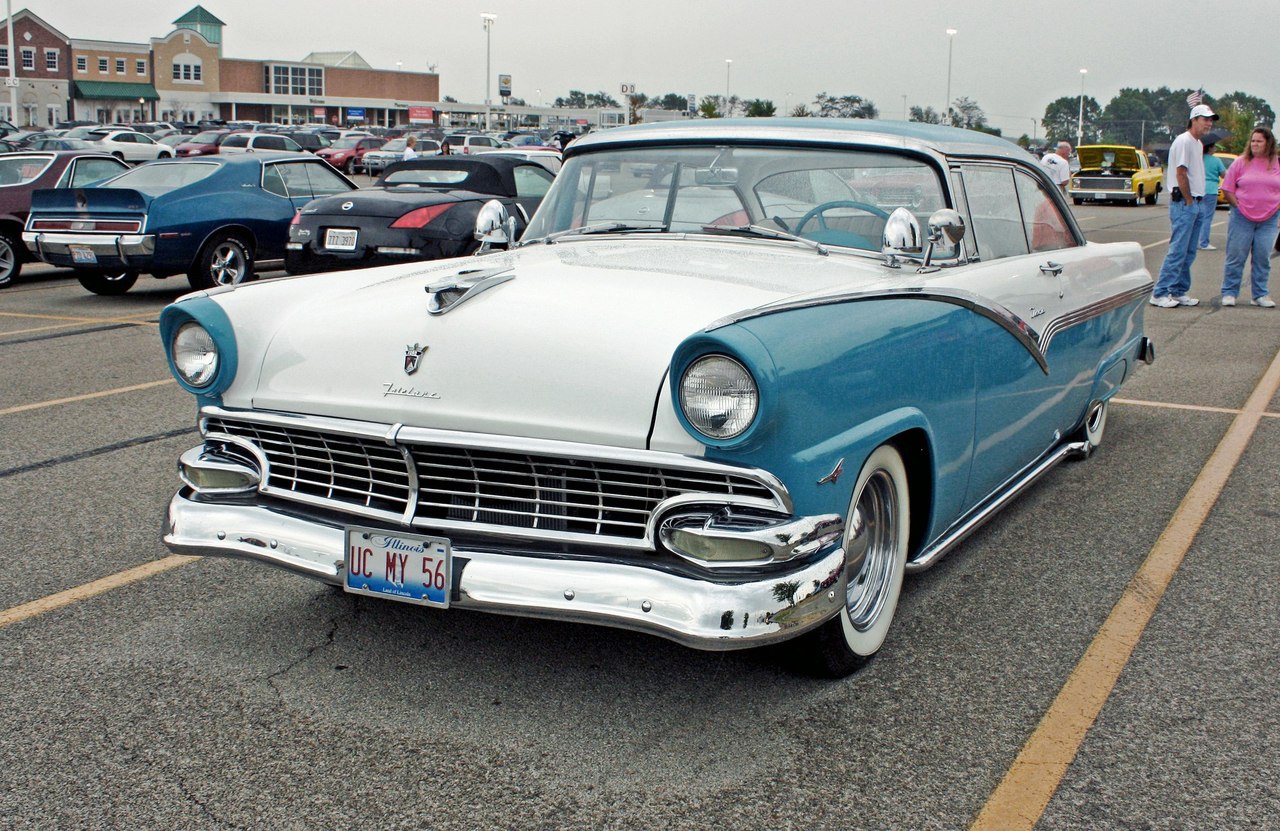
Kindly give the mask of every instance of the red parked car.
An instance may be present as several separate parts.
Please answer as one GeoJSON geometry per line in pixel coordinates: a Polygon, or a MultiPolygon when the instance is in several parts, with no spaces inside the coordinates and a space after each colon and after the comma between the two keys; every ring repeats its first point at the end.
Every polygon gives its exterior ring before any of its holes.
{"type": "Polygon", "coordinates": [[[385,139],[371,136],[349,136],[349,137],[337,139],[333,144],[316,152],[316,155],[324,159],[332,165],[350,175],[355,173],[363,168],[362,162],[364,154],[369,151],[380,147],[385,143],[385,139]]]}
{"type": "Polygon", "coordinates": [[[201,132],[193,136],[185,142],[178,145],[175,149],[176,157],[212,155],[218,154],[220,145],[233,131],[229,129],[216,129],[201,132]]]}
{"type": "Polygon", "coordinates": [[[113,177],[130,169],[123,161],[95,149],[90,151],[17,152],[0,157],[0,289],[9,286],[19,274],[24,263],[33,258],[20,238],[30,210],[32,194],[35,190],[59,188],[84,188],[113,177]]]}

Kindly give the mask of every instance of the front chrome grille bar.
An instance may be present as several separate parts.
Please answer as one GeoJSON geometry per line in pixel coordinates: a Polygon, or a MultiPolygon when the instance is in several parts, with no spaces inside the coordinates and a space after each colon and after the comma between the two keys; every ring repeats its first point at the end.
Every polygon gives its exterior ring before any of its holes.
{"type": "Polygon", "coordinates": [[[213,407],[203,410],[202,427],[209,444],[230,438],[252,447],[261,469],[262,493],[356,516],[424,528],[467,530],[550,541],[583,541],[627,547],[652,546],[657,511],[674,499],[685,505],[704,497],[708,504],[737,504],[781,512],[790,511],[789,499],[779,481],[764,472],[668,453],[626,450],[564,442],[514,439],[320,418],[239,412],[213,407]]]}

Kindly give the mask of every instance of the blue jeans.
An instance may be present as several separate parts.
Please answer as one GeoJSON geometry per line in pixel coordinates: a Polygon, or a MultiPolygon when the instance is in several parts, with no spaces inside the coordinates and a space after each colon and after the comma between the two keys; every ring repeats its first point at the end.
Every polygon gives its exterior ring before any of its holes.
{"type": "Polygon", "coordinates": [[[1277,218],[1280,214],[1275,214],[1260,222],[1254,222],[1244,217],[1237,208],[1232,208],[1229,215],[1225,265],[1221,294],[1235,296],[1240,292],[1243,268],[1246,258],[1251,260],[1252,297],[1256,299],[1268,295],[1270,253],[1277,237],[1277,218]]]}
{"type": "Polygon", "coordinates": [[[1187,294],[1191,285],[1191,268],[1197,253],[1199,230],[1202,223],[1202,202],[1187,204],[1184,200],[1171,201],[1169,210],[1172,229],[1168,252],[1161,268],[1153,293],[1153,297],[1173,296],[1177,297],[1187,294]]]}
{"type": "Polygon", "coordinates": [[[1206,195],[1200,204],[1202,216],[1202,224],[1199,231],[1198,242],[1198,247],[1202,249],[1210,245],[1210,231],[1217,204],[1217,192],[1206,195]]]}

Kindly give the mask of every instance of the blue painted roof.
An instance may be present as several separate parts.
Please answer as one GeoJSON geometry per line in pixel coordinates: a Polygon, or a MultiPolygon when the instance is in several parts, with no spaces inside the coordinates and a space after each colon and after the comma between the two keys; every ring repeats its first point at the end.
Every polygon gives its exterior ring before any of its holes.
{"type": "Polygon", "coordinates": [[[821,141],[827,139],[856,141],[860,136],[874,140],[923,146],[945,154],[992,154],[1027,158],[1031,155],[1008,139],[982,132],[926,123],[867,119],[817,118],[738,118],[734,119],[692,119],[614,128],[593,132],[569,145],[569,154],[580,141],[584,147],[598,142],[660,140],[678,140],[686,134],[689,138],[712,139],[718,136],[741,138],[766,138],[772,140],[788,137],[801,141],[821,141]]]}

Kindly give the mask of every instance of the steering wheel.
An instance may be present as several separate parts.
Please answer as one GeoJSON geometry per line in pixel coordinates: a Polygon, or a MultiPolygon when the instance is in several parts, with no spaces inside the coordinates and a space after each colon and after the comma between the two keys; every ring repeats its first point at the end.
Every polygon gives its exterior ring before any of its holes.
{"type": "Polygon", "coordinates": [[[853,208],[865,211],[886,220],[889,218],[889,213],[876,206],[863,202],[848,200],[833,200],[816,206],[805,214],[795,226],[793,233],[800,235],[807,224],[816,217],[822,230],[829,230],[824,215],[826,211],[839,208],[853,208]]]}

